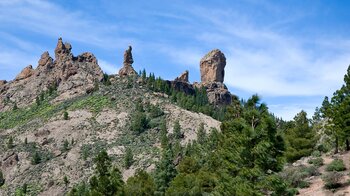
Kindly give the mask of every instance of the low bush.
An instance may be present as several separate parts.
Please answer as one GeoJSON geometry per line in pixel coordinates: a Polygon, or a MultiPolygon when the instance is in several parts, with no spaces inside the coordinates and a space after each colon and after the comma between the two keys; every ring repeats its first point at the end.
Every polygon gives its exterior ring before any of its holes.
{"type": "Polygon", "coordinates": [[[346,170],[346,168],[344,164],[343,160],[339,159],[337,159],[333,160],[328,166],[327,164],[326,171],[342,171],[346,170]]]}
{"type": "Polygon", "coordinates": [[[311,176],[315,176],[320,175],[317,168],[314,166],[307,167],[305,166],[300,166],[298,167],[291,167],[287,168],[278,174],[282,177],[282,179],[292,187],[297,188],[304,188],[309,186],[309,184],[305,179],[311,176]]]}
{"type": "Polygon", "coordinates": [[[320,157],[321,156],[321,152],[317,150],[313,152],[312,151],[312,156],[315,157],[320,157]]]}
{"type": "Polygon", "coordinates": [[[323,158],[319,157],[315,158],[313,158],[309,159],[308,163],[313,165],[317,167],[319,167],[323,165],[324,163],[323,158]]]}
{"type": "Polygon", "coordinates": [[[334,189],[340,187],[341,185],[340,181],[343,176],[343,174],[338,172],[333,172],[335,171],[328,173],[324,175],[323,176],[322,178],[324,182],[325,186],[325,188],[330,189],[334,189]]]}

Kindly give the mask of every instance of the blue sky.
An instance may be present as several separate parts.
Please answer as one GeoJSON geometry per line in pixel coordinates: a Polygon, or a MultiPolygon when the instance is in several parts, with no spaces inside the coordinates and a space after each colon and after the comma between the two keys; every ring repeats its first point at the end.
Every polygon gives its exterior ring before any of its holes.
{"type": "Polygon", "coordinates": [[[245,99],[255,93],[259,94],[273,113],[286,119],[290,119],[302,109],[306,110],[311,118],[316,106],[320,105],[325,95],[329,96],[342,85],[343,76],[350,62],[350,1],[316,1],[276,1],[245,0],[239,1],[222,0],[210,1],[163,1],[159,0],[137,1],[101,1],[70,0],[52,1],[30,0],[1,0],[0,5],[0,79],[12,80],[28,63],[36,66],[41,54],[48,50],[52,57],[58,37],[72,44],[75,56],[86,51],[94,53],[104,71],[108,73],[116,73],[122,64],[124,51],[128,45],[133,45],[134,66],[136,70],[144,69],[151,71],[165,79],[173,79],[185,70],[190,71],[190,81],[200,81],[199,60],[210,50],[218,48],[224,52],[227,59],[225,83],[233,94],[245,99]]]}

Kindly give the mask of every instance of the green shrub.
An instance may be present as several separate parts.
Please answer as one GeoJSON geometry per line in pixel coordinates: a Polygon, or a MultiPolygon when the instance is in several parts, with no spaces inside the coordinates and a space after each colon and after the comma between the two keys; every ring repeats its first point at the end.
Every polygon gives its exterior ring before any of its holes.
{"type": "Polygon", "coordinates": [[[67,185],[68,187],[69,181],[67,176],[64,176],[63,181],[66,187],[67,185]]]}
{"type": "Polygon", "coordinates": [[[292,187],[297,188],[304,188],[309,186],[309,183],[304,180],[309,177],[314,176],[320,175],[317,168],[314,166],[307,167],[305,166],[300,166],[298,167],[291,167],[287,168],[281,172],[279,174],[280,177],[288,184],[292,187]]]}
{"type": "Polygon", "coordinates": [[[131,126],[130,126],[132,131],[139,134],[145,131],[149,126],[149,120],[146,115],[142,112],[137,112],[132,116],[131,126]]]}
{"type": "Polygon", "coordinates": [[[13,111],[16,111],[18,108],[17,103],[14,103],[13,107],[13,111]]]}
{"type": "Polygon", "coordinates": [[[323,165],[324,163],[323,158],[319,157],[315,158],[313,158],[309,159],[308,163],[313,165],[317,167],[319,167],[323,165]]]}
{"type": "Polygon", "coordinates": [[[331,150],[329,146],[328,144],[328,146],[325,144],[320,144],[316,147],[319,152],[327,153],[328,152],[331,150]]]}
{"type": "Polygon", "coordinates": [[[67,152],[69,149],[69,143],[67,139],[65,139],[62,146],[62,152],[67,152]]]}
{"type": "Polygon", "coordinates": [[[39,152],[37,150],[33,155],[31,162],[33,165],[39,164],[41,161],[41,156],[39,152]]]}
{"type": "Polygon", "coordinates": [[[338,172],[333,172],[335,171],[328,173],[322,176],[322,178],[324,182],[326,188],[329,189],[334,189],[340,187],[341,185],[340,181],[343,176],[343,174],[338,172]]]}
{"type": "Polygon", "coordinates": [[[320,157],[321,156],[321,152],[317,150],[313,152],[312,155],[314,157],[320,157]]]}
{"type": "Polygon", "coordinates": [[[8,149],[12,149],[14,146],[13,142],[13,138],[14,137],[10,136],[7,142],[7,147],[8,149]]]}
{"type": "Polygon", "coordinates": [[[69,119],[69,115],[67,111],[65,111],[64,114],[64,120],[68,120],[69,119]]]}
{"type": "Polygon", "coordinates": [[[342,171],[346,170],[346,168],[344,164],[343,160],[339,159],[337,159],[333,160],[328,166],[327,164],[326,171],[342,171]]]}

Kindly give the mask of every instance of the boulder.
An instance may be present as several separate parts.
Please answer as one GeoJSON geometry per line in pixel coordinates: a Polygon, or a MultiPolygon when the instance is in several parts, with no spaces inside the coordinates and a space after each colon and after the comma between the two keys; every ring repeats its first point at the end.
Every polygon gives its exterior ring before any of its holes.
{"type": "Polygon", "coordinates": [[[130,45],[126,51],[125,50],[124,57],[123,66],[119,71],[119,76],[126,76],[133,75],[137,75],[137,73],[132,66],[133,62],[132,52],[132,48],[130,45]]]}
{"type": "Polygon", "coordinates": [[[185,82],[189,82],[189,73],[187,69],[184,73],[182,73],[179,77],[175,78],[175,81],[185,82]]]}
{"type": "Polygon", "coordinates": [[[0,86],[2,86],[6,84],[8,82],[5,80],[0,80],[0,86]]]}
{"type": "Polygon", "coordinates": [[[32,65],[29,65],[23,69],[20,73],[20,74],[17,75],[15,79],[17,81],[22,80],[28,78],[32,76],[34,72],[32,65]]]}
{"type": "Polygon", "coordinates": [[[219,82],[223,83],[224,79],[224,73],[225,75],[224,69],[226,65],[226,60],[225,56],[220,50],[216,49],[211,51],[207,54],[201,59],[200,64],[201,82],[219,82]]]}

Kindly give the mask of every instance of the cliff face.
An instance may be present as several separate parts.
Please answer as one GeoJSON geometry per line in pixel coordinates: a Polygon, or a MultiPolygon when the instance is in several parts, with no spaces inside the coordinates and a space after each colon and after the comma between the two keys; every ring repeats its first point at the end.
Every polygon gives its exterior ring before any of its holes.
{"type": "Polygon", "coordinates": [[[59,95],[55,101],[59,101],[81,95],[87,92],[94,87],[95,82],[101,81],[103,78],[103,73],[98,64],[97,60],[93,54],[87,52],[75,57],[71,52],[72,46],[68,43],[64,43],[60,37],[55,50],[55,59],[51,58],[48,52],[44,52],[38,62],[38,65],[35,69],[30,65],[22,70],[13,81],[8,82],[4,81],[0,82],[0,111],[3,111],[13,107],[15,102],[20,108],[33,102],[40,93],[46,90],[51,86],[55,86],[59,95]]]}

